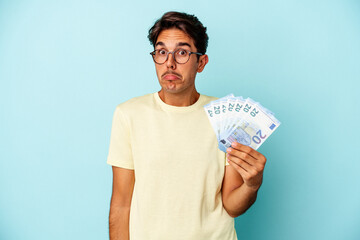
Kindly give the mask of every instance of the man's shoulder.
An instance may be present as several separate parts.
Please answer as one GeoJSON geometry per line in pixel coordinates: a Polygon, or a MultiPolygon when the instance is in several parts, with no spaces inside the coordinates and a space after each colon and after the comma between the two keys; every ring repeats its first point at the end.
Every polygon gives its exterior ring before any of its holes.
{"type": "Polygon", "coordinates": [[[153,100],[153,94],[155,93],[151,93],[140,96],[134,97],[123,102],[118,104],[116,107],[118,109],[122,111],[122,112],[126,112],[143,107],[149,105],[153,100]]]}
{"type": "Polygon", "coordinates": [[[206,104],[210,102],[218,99],[218,97],[211,96],[207,95],[201,94],[204,100],[204,104],[206,104]]]}
{"type": "Polygon", "coordinates": [[[151,93],[143,95],[135,97],[134,97],[123,102],[117,105],[125,106],[132,105],[136,105],[145,103],[149,103],[149,102],[153,97],[154,93],[151,93]]]}

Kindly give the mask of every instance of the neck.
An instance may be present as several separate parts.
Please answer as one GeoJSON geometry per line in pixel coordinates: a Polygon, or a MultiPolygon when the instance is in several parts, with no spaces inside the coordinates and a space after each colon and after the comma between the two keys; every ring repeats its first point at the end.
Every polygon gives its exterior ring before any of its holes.
{"type": "Polygon", "coordinates": [[[177,106],[182,107],[189,106],[193,104],[199,99],[200,95],[196,90],[195,87],[194,89],[188,92],[174,93],[170,93],[163,90],[165,89],[161,89],[158,93],[159,96],[161,100],[165,103],[173,106],[177,106]]]}

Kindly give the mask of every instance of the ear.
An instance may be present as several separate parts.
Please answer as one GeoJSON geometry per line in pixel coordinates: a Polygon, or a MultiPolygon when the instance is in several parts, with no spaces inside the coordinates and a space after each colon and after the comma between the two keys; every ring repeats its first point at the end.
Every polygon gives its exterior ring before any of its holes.
{"type": "Polygon", "coordinates": [[[205,66],[208,62],[209,60],[208,55],[205,54],[205,55],[200,56],[197,70],[198,73],[202,72],[205,66]]]}

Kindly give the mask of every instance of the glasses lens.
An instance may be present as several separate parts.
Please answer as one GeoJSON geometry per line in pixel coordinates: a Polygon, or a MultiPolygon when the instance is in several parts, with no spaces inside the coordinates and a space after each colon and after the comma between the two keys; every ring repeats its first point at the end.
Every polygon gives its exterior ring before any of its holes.
{"type": "Polygon", "coordinates": [[[176,62],[181,63],[179,64],[186,63],[189,59],[190,55],[186,50],[182,49],[179,49],[175,51],[174,55],[176,62]]]}
{"type": "Polygon", "coordinates": [[[155,50],[154,54],[153,55],[154,61],[157,63],[161,64],[165,62],[167,57],[167,51],[161,49],[159,50],[155,50]]]}
{"type": "Polygon", "coordinates": [[[179,49],[174,52],[169,52],[165,50],[161,49],[157,50],[155,50],[152,54],[153,58],[156,63],[161,64],[165,63],[168,58],[168,54],[171,53],[175,59],[176,62],[180,64],[184,64],[184,63],[188,62],[188,61],[190,57],[190,53],[187,51],[183,49],[179,49]]]}

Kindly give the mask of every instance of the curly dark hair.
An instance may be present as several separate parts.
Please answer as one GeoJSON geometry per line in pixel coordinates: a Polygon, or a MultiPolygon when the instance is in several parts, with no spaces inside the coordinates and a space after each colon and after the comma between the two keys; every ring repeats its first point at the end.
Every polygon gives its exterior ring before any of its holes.
{"type": "Polygon", "coordinates": [[[155,23],[149,30],[148,38],[151,44],[155,46],[158,37],[161,31],[172,28],[176,28],[184,32],[191,37],[194,41],[195,46],[199,52],[205,55],[208,44],[208,36],[206,32],[206,29],[196,16],[185,13],[170,11],[172,12],[167,12],[159,19],[155,23]]]}

